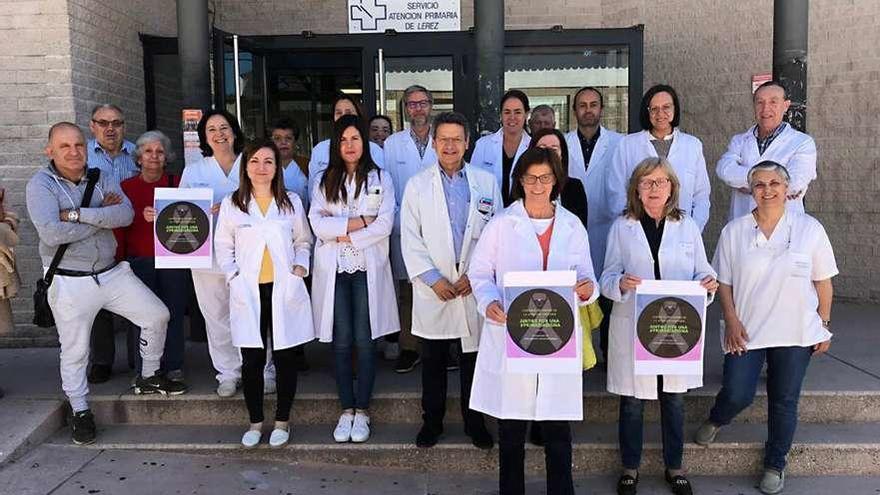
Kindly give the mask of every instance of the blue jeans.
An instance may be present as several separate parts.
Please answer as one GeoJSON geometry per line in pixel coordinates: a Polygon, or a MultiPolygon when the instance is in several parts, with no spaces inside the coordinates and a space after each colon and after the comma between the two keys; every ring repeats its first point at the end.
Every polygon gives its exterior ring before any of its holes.
{"type": "Polygon", "coordinates": [[[803,380],[812,355],[812,347],[777,347],[764,349],[750,350],[742,355],[726,354],[724,362],[722,388],[718,394],[714,405],[710,413],[709,421],[718,426],[727,425],[743,410],[752,403],[763,364],[766,359],[768,366],[767,386],[768,400],[768,439],[765,445],[764,467],[782,471],[786,464],[786,456],[791,447],[797,424],[798,404],[803,380]]]}
{"type": "MultiPolygon", "coordinates": [[[[684,405],[684,393],[667,393],[662,391],[662,375],[658,380],[658,394],[661,411],[661,422],[663,457],[666,468],[672,470],[681,469],[683,453],[684,405]]],[[[629,396],[620,396],[619,421],[619,446],[623,465],[625,469],[637,470],[640,465],[643,443],[643,422],[644,400],[629,396]]]]}
{"type": "MultiPolygon", "coordinates": [[[[133,272],[168,308],[170,315],[160,369],[166,371],[182,369],[184,360],[184,319],[188,302],[188,270],[176,269],[156,269],[153,257],[132,257],[127,259],[133,272]]],[[[131,331],[135,332],[135,337],[139,336],[140,328],[132,325],[131,331]]],[[[140,355],[136,353],[137,368],[140,369],[140,355]]]]}
{"type": "Polygon", "coordinates": [[[336,277],[334,304],[334,319],[332,347],[335,355],[335,378],[342,409],[368,409],[375,380],[375,360],[374,343],[372,339],[369,312],[369,298],[366,272],[359,271],[352,274],[339,272],[336,277]],[[353,366],[352,362],[353,348],[357,349],[357,393],[355,396],[353,366]]]}

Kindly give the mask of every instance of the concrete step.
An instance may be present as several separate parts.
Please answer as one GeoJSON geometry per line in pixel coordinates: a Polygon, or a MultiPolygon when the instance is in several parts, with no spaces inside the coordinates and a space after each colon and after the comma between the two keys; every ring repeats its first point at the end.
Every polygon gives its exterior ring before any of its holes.
{"type": "MultiPolygon", "coordinates": [[[[357,466],[279,462],[271,460],[252,460],[206,455],[152,451],[93,450],[61,445],[42,445],[16,463],[4,467],[0,472],[0,487],[3,494],[30,495],[118,494],[133,495],[178,494],[238,495],[253,493],[257,494],[408,495],[420,494],[443,495],[489,495],[498,493],[498,472],[467,474],[456,472],[421,472],[357,466]]],[[[786,475],[786,494],[807,495],[877,495],[880,477],[856,476],[794,476],[786,475]]],[[[756,473],[741,476],[689,476],[696,493],[718,495],[755,495],[756,473]]],[[[617,473],[598,476],[575,474],[575,495],[614,495],[617,473]]],[[[669,495],[670,491],[660,475],[643,474],[638,485],[638,495],[669,495]]],[[[526,477],[525,494],[545,493],[544,471],[526,477]]]]}
{"type": "MultiPolygon", "coordinates": [[[[99,422],[106,424],[176,425],[237,425],[246,417],[246,408],[241,394],[231,399],[223,399],[212,393],[193,393],[172,397],[154,395],[136,396],[130,393],[94,396],[90,400],[91,407],[99,422]]],[[[805,391],[800,401],[799,414],[801,422],[812,423],[880,422],[880,392],[839,392],[805,391]]],[[[374,395],[371,406],[373,416],[389,423],[413,424],[421,422],[421,397],[419,392],[382,393],[374,395]]],[[[335,423],[339,413],[339,404],[336,394],[300,393],[294,402],[292,421],[297,424],[335,423]]],[[[586,392],[584,398],[585,421],[593,423],[616,423],[618,418],[619,397],[603,392],[586,392]]],[[[687,418],[697,423],[707,416],[714,402],[715,393],[695,391],[685,395],[687,418]]],[[[765,423],[767,416],[767,395],[759,392],[753,405],[736,418],[738,423],[765,423]]],[[[447,400],[447,422],[461,422],[460,397],[454,396],[447,400]]],[[[646,408],[646,421],[659,422],[659,407],[657,401],[648,401],[646,408]]],[[[269,396],[265,405],[265,411],[273,411],[275,406],[274,396],[269,396]]]]}
{"type": "MultiPolygon", "coordinates": [[[[362,444],[336,444],[331,438],[333,423],[294,427],[291,444],[277,450],[267,446],[268,430],[264,435],[263,444],[254,449],[243,449],[239,442],[245,427],[243,420],[240,425],[166,426],[119,425],[99,425],[98,442],[86,448],[101,450],[167,451],[216,455],[227,461],[231,459],[321,463],[341,465],[384,467],[419,471],[473,473],[497,472],[497,448],[487,451],[476,449],[462,432],[461,425],[450,424],[438,445],[430,449],[420,449],[414,446],[418,425],[374,423],[371,440],[362,444]]],[[[880,422],[842,425],[803,424],[799,427],[789,459],[788,474],[795,476],[853,475],[866,476],[880,475],[880,422]]],[[[716,443],[707,449],[688,442],[685,447],[685,464],[691,474],[736,476],[760,473],[766,430],[764,425],[735,424],[722,430],[716,443]]],[[[616,425],[601,423],[574,423],[573,465],[577,476],[612,474],[620,470],[616,425]]],[[[658,427],[650,426],[645,429],[645,444],[641,471],[645,474],[662,474],[661,446],[658,427]]],[[[544,470],[543,452],[537,447],[526,445],[526,469],[531,475],[544,470]]],[[[70,445],[69,431],[65,427],[48,441],[53,445],[70,445]]],[[[691,437],[697,425],[686,425],[686,438],[691,437]]]]}
{"type": "Polygon", "coordinates": [[[0,334],[0,349],[7,348],[25,348],[48,347],[58,347],[59,345],[57,330],[54,327],[50,328],[41,328],[31,323],[32,313],[25,322],[18,322],[17,318],[14,327],[10,333],[0,334]]]}

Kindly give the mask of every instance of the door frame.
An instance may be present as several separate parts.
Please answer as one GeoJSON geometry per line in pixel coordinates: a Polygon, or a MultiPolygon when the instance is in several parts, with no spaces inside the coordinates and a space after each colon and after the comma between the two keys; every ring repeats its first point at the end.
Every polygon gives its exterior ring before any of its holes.
{"type": "MultiPolygon", "coordinates": [[[[475,123],[477,107],[476,51],[474,30],[433,33],[325,34],[304,33],[297,35],[239,35],[239,44],[251,51],[332,51],[337,50],[360,51],[363,87],[362,98],[373,114],[378,90],[375,79],[378,49],[382,48],[386,57],[453,56],[453,68],[454,108],[475,123]]],[[[643,51],[644,25],[639,24],[628,28],[578,29],[505,30],[505,48],[545,47],[626,45],[628,49],[628,124],[630,133],[639,130],[639,109],[643,88],[643,51]]],[[[152,79],[152,57],[146,54],[177,54],[177,39],[139,34],[144,48],[145,96],[147,127],[155,126],[155,89],[152,79]]],[[[214,72],[213,102],[216,108],[225,108],[225,62],[226,40],[232,38],[232,33],[214,28],[212,41],[214,72]]]]}
{"type": "MultiPolygon", "coordinates": [[[[305,51],[360,50],[362,61],[362,100],[370,115],[377,111],[373,108],[378,92],[375,81],[378,49],[382,48],[384,57],[412,57],[453,56],[454,109],[464,114],[471,122],[475,122],[477,107],[476,49],[474,30],[433,33],[328,34],[272,35],[239,36],[239,40],[246,39],[251,51],[305,51]]],[[[641,99],[643,87],[643,45],[644,25],[637,25],[629,28],[581,29],[505,30],[505,48],[589,46],[626,46],[628,50],[628,123],[630,132],[638,130],[638,103],[641,99]]],[[[222,65],[223,53],[224,40],[232,35],[215,29],[215,54],[219,52],[219,60],[222,65]]],[[[215,94],[215,104],[223,104],[223,94],[219,90],[215,94]]],[[[222,78],[217,81],[217,89],[224,88],[222,78]]],[[[215,70],[215,76],[222,76],[222,70],[215,70]]]]}

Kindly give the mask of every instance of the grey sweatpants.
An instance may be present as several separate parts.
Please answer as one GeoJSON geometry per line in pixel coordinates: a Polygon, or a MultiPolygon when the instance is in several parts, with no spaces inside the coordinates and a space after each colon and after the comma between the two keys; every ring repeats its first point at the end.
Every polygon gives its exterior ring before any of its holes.
{"type": "Polygon", "coordinates": [[[99,310],[105,309],[122,316],[141,328],[140,353],[143,361],[141,373],[146,377],[152,376],[158,369],[163,352],[169,315],[167,308],[155,294],[134,275],[127,262],[121,262],[114,268],[97,276],[97,281],[92,277],[55,276],[48,292],[48,301],[54,316],[61,346],[60,367],[62,386],[74,412],[88,409],[87,396],[89,391],[87,381],[87,368],[90,344],[90,334],[93,321],[99,310]]]}

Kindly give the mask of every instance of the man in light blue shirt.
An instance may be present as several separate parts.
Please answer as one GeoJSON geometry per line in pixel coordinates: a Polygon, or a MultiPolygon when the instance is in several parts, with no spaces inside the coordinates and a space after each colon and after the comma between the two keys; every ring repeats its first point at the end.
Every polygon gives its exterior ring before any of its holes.
{"type": "Polygon", "coordinates": [[[110,178],[118,185],[123,181],[139,174],[139,170],[133,158],[135,147],[133,143],[124,139],[125,131],[125,124],[123,112],[116,106],[112,104],[103,104],[95,107],[92,112],[89,127],[94,138],[89,140],[87,145],[88,151],[87,167],[98,168],[102,170],[102,176],[110,178]]]}
{"type": "MultiPolygon", "coordinates": [[[[94,138],[87,142],[87,167],[101,169],[101,177],[110,181],[118,188],[122,181],[138,175],[140,171],[133,158],[135,147],[133,143],[124,139],[125,131],[124,115],[120,108],[112,104],[100,104],[93,108],[89,128],[94,138]]],[[[91,366],[88,372],[88,382],[93,383],[101,383],[107,381],[110,377],[115,356],[114,322],[112,313],[102,309],[96,317],[92,327],[90,360],[91,366]]]]}

